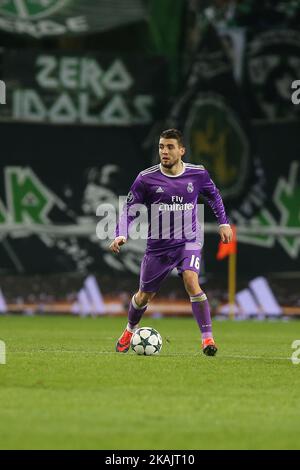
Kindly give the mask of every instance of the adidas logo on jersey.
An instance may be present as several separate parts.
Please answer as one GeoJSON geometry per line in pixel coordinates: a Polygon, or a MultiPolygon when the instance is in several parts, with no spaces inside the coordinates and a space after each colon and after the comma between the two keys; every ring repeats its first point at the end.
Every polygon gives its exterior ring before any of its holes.
{"type": "Polygon", "coordinates": [[[162,187],[159,186],[156,191],[156,193],[161,193],[165,191],[163,190],[162,187]]]}

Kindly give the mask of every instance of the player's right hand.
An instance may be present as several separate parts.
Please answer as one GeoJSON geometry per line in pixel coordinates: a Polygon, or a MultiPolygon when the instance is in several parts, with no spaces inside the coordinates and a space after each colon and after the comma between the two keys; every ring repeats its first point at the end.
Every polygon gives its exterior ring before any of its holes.
{"type": "Polygon", "coordinates": [[[111,251],[115,253],[119,253],[120,251],[120,247],[124,244],[126,243],[126,238],[123,236],[117,236],[114,241],[111,243],[109,247],[111,251]]]}

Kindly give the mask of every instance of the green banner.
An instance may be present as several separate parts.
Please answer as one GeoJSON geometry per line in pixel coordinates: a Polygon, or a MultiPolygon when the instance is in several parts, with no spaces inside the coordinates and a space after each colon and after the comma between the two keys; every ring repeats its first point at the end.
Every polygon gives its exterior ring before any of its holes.
{"type": "Polygon", "coordinates": [[[0,31],[37,38],[65,35],[74,35],[105,31],[119,26],[129,24],[146,18],[145,4],[140,0],[98,0],[0,0],[0,31]]]}

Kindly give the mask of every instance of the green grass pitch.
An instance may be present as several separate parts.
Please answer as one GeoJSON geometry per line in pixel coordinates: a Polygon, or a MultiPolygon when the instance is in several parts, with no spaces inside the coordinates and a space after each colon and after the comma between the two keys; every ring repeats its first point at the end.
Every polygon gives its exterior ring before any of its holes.
{"type": "Polygon", "coordinates": [[[114,353],[115,342],[125,325],[125,318],[93,318],[0,316],[0,339],[5,342],[7,363],[0,366],[0,449],[7,449],[219,449],[300,449],[300,365],[293,365],[291,359],[293,341],[300,338],[300,325],[297,321],[283,322],[248,322],[214,321],[214,330],[219,349],[217,357],[206,357],[200,351],[198,330],[193,318],[144,319],[142,325],[155,327],[163,337],[162,353],[156,357],[137,356],[132,351],[128,354],[114,353]]]}

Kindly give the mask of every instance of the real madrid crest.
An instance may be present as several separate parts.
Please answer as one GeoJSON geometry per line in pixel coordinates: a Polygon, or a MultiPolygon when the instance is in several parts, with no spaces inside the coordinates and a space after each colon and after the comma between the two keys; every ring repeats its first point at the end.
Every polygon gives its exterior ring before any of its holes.
{"type": "Polygon", "coordinates": [[[194,187],[192,182],[189,182],[187,186],[187,190],[190,194],[191,193],[194,191],[194,187]]]}
{"type": "Polygon", "coordinates": [[[129,203],[129,204],[133,202],[134,200],[134,195],[132,191],[130,191],[127,196],[127,203],[129,203]]]}

